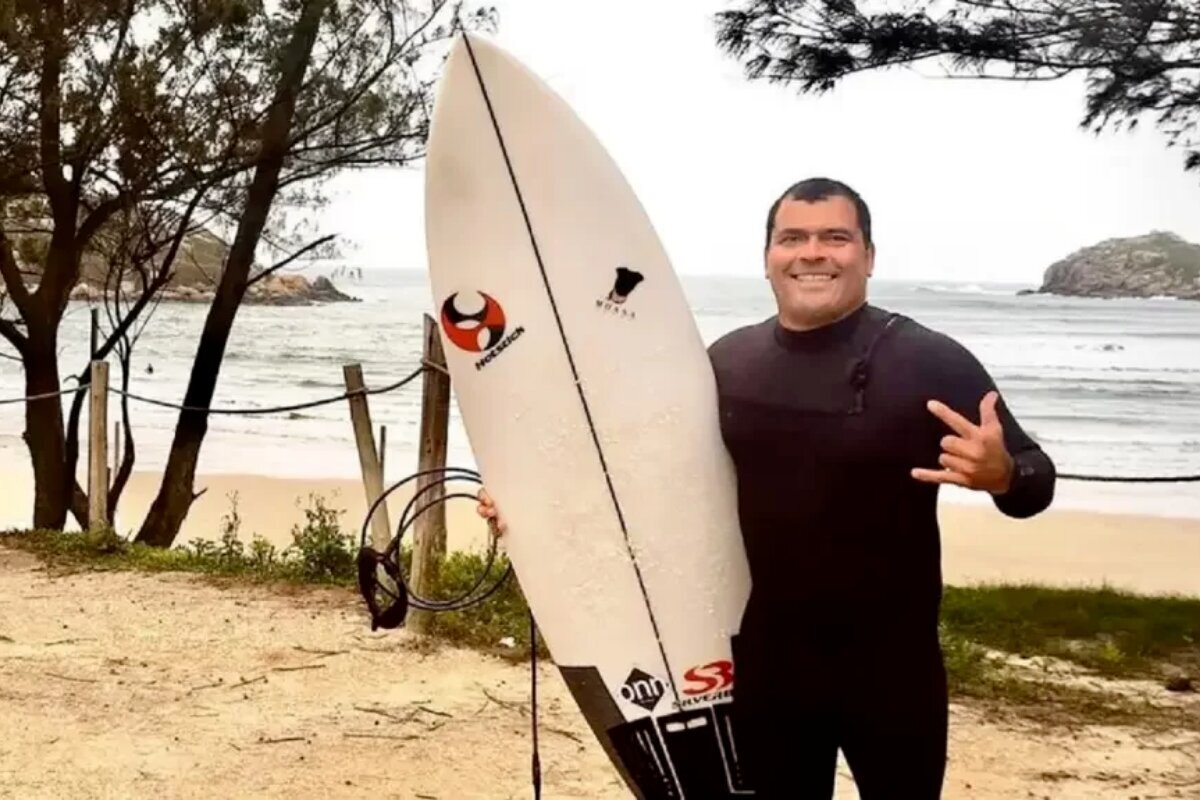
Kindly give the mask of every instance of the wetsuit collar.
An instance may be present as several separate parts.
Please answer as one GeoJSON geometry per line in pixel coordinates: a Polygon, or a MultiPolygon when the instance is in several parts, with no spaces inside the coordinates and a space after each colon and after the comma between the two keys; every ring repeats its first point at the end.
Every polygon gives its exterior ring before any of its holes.
{"type": "Polygon", "coordinates": [[[810,349],[824,347],[834,343],[849,341],[867,314],[869,304],[864,302],[857,309],[846,316],[832,323],[811,330],[799,331],[784,327],[776,316],[774,326],[775,339],[780,345],[788,349],[810,349]]]}

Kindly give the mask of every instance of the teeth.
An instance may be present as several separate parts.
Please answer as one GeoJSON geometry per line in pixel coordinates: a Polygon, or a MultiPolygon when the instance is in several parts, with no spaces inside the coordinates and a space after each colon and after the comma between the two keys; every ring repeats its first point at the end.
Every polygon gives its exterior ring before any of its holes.
{"type": "Polygon", "coordinates": [[[832,280],[834,276],[826,274],[807,274],[803,275],[792,276],[797,280],[811,282],[828,281],[832,280]]]}

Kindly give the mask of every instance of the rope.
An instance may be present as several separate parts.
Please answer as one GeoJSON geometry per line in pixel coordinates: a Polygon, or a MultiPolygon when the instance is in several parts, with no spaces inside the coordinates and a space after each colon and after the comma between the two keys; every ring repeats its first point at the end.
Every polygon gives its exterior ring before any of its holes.
{"type": "MultiPolygon", "coordinates": [[[[403,387],[428,370],[448,374],[444,366],[422,358],[421,366],[400,380],[379,388],[348,391],[336,396],[296,404],[258,409],[242,409],[187,406],[147,397],[113,387],[108,390],[116,395],[147,404],[174,410],[233,416],[249,416],[300,411],[340,402],[359,395],[366,396],[391,392],[403,387]]],[[[1107,476],[1087,474],[1057,473],[1057,479],[1087,482],[1130,483],[1200,483],[1200,474],[1169,476],[1107,476]]],[[[70,395],[87,390],[85,385],[76,388],[20,397],[0,399],[0,406],[21,403],[28,403],[70,395]]]]}
{"type": "Polygon", "coordinates": [[[370,395],[390,392],[402,387],[415,379],[427,370],[423,366],[416,369],[406,377],[389,385],[375,389],[365,389],[345,392],[337,396],[297,404],[259,409],[247,409],[196,407],[180,405],[141,396],[110,387],[111,392],[148,404],[183,411],[201,412],[217,415],[257,415],[298,411],[339,402],[360,395],[370,395]]]}
{"type": "Polygon", "coordinates": [[[1080,474],[1059,473],[1056,477],[1066,480],[1101,482],[1146,483],[1167,483],[1200,482],[1200,475],[1160,476],[1103,476],[1080,474]]]}
{"type": "MultiPolygon", "coordinates": [[[[360,395],[365,396],[385,393],[397,390],[414,380],[429,369],[438,366],[424,360],[422,365],[403,378],[391,384],[375,389],[364,389],[345,392],[337,396],[297,404],[259,409],[241,409],[186,406],[143,396],[110,386],[109,391],[113,394],[151,405],[175,410],[207,413],[217,415],[261,415],[302,410],[335,403],[360,395]]],[[[0,399],[0,405],[30,402],[59,397],[86,390],[85,385],[74,389],[66,389],[55,392],[4,399],[0,399]]]]}
{"type": "Polygon", "coordinates": [[[19,403],[30,403],[42,400],[62,397],[66,395],[73,394],[77,392],[84,391],[86,387],[81,386],[75,389],[66,389],[58,391],[26,396],[12,398],[0,399],[0,405],[7,405],[19,403]]]}

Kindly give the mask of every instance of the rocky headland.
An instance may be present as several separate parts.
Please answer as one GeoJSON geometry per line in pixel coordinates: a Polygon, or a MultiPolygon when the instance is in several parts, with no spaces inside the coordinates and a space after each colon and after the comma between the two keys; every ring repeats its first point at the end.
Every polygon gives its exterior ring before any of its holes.
{"type": "Polygon", "coordinates": [[[1137,298],[1166,297],[1200,300],[1200,245],[1194,244],[1171,232],[1155,231],[1141,236],[1109,239],[1078,250],[1049,266],[1045,271],[1041,288],[1026,291],[1022,294],[1046,294],[1104,298],[1132,297],[1137,298]]]}

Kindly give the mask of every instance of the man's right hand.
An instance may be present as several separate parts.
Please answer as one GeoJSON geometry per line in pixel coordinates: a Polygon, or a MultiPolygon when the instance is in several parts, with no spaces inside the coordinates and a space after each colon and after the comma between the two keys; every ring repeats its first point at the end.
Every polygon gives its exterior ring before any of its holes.
{"type": "Polygon", "coordinates": [[[481,488],[478,493],[478,500],[477,513],[483,518],[488,521],[495,535],[500,536],[505,532],[506,526],[499,512],[490,496],[484,488],[481,488]]]}

